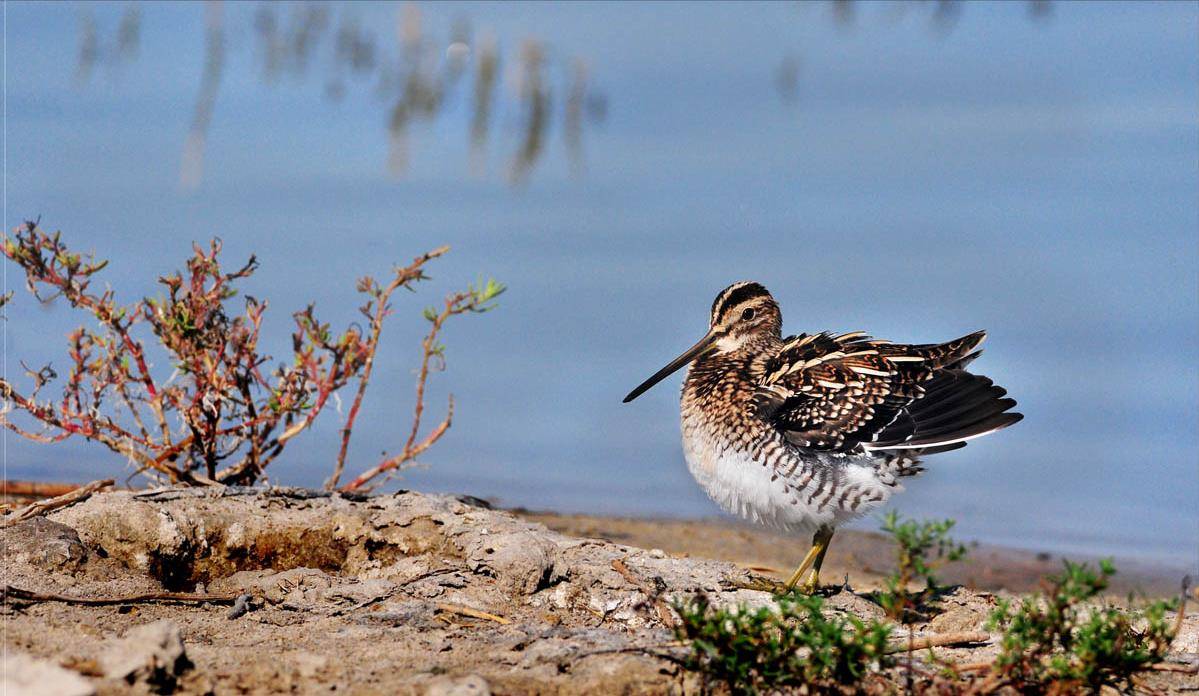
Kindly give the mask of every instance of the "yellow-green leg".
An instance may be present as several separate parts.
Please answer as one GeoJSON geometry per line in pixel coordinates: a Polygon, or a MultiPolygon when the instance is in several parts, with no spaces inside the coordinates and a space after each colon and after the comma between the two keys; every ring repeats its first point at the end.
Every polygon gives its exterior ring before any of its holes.
{"type": "Polygon", "coordinates": [[[819,587],[819,572],[834,532],[832,527],[823,526],[819,528],[814,535],[811,548],[799,566],[785,584],[785,588],[789,591],[795,588],[805,573],[811,568],[811,575],[800,591],[812,595],[819,587]]]}

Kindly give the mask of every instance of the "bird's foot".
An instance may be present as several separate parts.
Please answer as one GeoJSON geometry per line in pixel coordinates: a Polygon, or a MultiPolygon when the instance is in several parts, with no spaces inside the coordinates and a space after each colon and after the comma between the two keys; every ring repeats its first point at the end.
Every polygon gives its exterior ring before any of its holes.
{"type": "Polygon", "coordinates": [[[799,592],[806,595],[813,595],[817,594],[820,588],[819,577],[818,571],[814,570],[809,574],[807,581],[798,587],[799,592]]]}
{"type": "Polygon", "coordinates": [[[774,579],[759,575],[750,574],[747,580],[738,580],[730,582],[731,587],[738,589],[744,589],[775,594],[785,594],[790,590],[784,583],[774,579]]]}
{"type": "Polygon", "coordinates": [[[828,597],[836,595],[848,589],[848,575],[841,584],[820,585],[818,574],[810,576],[808,580],[799,586],[793,586],[775,579],[750,573],[747,580],[728,581],[728,586],[737,589],[743,589],[762,592],[766,592],[777,595],[785,595],[793,592],[806,595],[828,597]]]}
{"type": "Polygon", "coordinates": [[[810,578],[795,590],[802,594],[812,596],[830,597],[838,594],[848,588],[848,576],[846,576],[844,582],[840,584],[825,585],[821,585],[819,581],[819,575],[814,572],[808,577],[810,578]]]}

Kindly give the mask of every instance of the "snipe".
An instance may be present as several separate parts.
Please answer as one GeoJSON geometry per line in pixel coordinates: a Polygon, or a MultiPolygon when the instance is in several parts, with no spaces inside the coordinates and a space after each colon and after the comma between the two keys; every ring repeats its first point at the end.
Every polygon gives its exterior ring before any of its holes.
{"type": "Polygon", "coordinates": [[[877,507],[901,489],[900,480],[922,472],[921,457],[964,447],[967,441],[1017,423],[1023,415],[1009,411],[1016,403],[988,378],[966,371],[986,335],[981,331],[945,343],[905,345],[870,338],[861,332],[804,334],[781,339],[781,312],[773,296],[758,282],[740,282],[725,288],[713,302],[708,333],[697,343],[628,394],[626,404],[684,365],[690,365],[683,387],[681,409],[684,453],[690,472],[715,502],[728,512],[785,532],[813,535],[813,546],[785,586],[792,590],[810,567],[813,572],[803,588],[809,592],[819,587],[819,571],[836,527],[877,507]]]}

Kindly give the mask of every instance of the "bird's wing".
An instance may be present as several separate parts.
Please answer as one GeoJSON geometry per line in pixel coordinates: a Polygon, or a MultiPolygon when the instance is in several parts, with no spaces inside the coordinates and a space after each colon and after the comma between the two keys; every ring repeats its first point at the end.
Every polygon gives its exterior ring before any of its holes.
{"type": "Polygon", "coordinates": [[[806,449],[836,452],[895,449],[921,449],[926,453],[958,448],[966,440],[1012,424],[1023,416],[1007,412],[1016,402],[1002,398],[1006,392],[986,378],[965,371],[966,364],[979,354],[976,349],[986,336],[983,331],[941,344],[902,345],[874,339],[857,332],[835,336],[825,333],[788,338],[781,352],[770,360],[754,396],[759,415],[781,431],[792,444],[806,449]]]}

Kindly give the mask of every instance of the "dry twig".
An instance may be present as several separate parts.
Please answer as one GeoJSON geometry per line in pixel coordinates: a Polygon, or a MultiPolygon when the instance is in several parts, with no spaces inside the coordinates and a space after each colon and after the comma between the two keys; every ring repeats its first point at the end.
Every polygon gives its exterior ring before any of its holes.
{"type": "Polygon", "coordinates": [[[66,507],[86,499],[99,490],[114,484],[114,479],[105,479],[92,482],[56,497],[35,502],[16,512],[0,526],[5,527],[11,526],[36,516],[45,514],[51,511],[66,507]]]}
{"type": "Polygon", "coordinates": [[[43,482],[34,481],[2,480],[0,484],[0,495],[27,498],[47,498],[62,495],[80,488],[81,484],[71,483],[43,482]]]}
{"type": "Polygon", "coordinates": [[[933,647],[941,647],[955,645],[986,643],[990,641],[990,635],[984,632],[960,632],[931,635],[889,645],[885,654],[891,654],[913,650],[921,650],[933,647]]]}
{"type": "Polygon", "coordinates": [[[1191,674],[1199,674],[1199,666],[1190,665],[1175,663],[1163,663],[1150,664],[1146,669],[1151,671],[1172,672],[1191,674]]]}
{"type": "Polygon", "coordinates": [[[235,594],[206,594],[165,592],[159,593],[150,593],[120,597],[88,598],[38,592],[3,584],[0,588],[0,596],[6,601],[12,599],[33,602],[58,602],[83,605],[96,606],[159,602],[184,603],[203,603],[234,604],[240,596],[235,594]]]}

